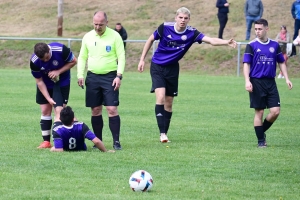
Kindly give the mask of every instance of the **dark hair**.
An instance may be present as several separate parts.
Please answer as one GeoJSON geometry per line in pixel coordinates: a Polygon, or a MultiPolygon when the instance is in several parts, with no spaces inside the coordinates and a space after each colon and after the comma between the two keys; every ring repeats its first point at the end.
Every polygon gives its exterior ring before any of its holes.
{"type": "Polygon", "coordinates": [[[44,59],[45,54],[50,52],[48,51],[50,50],[47,44],[45,43],[37,43],[34,47],[34,52],[38,58],[42,59],[43,57],[44,59]]]}
{"type": "Polygon", "coordinates": [[[268,27],[268,21],[264,19],[260,18],[262,19],[260,19],[254,22],[254,24],[261,24],[265,27],[268,27]]]}
{"type": "Polygon", "coordinates": [[[69,106],[67,106],[63,108],[60,113],[60,119],[63,124],[67,126],[73,125],[72,124],[74,117],[74,113],[71,107],[69,106]]]}
{"type": "Polygon", "coordinates": [[[121,25],[121,23],[119,22],[117,23],[115,24],[117,25],[121,25]]]}
{"type": "Polygon", "coordinates": [[[284,25],[282,25],[281,28],[282,30],[282,28],[286,30],[287,30],[286,26],[284,25]]]}

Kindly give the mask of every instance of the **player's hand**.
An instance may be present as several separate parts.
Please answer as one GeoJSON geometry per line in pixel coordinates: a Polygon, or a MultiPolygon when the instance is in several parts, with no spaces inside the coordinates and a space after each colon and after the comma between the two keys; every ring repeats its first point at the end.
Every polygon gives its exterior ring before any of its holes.
{"type": "Polygon", "coordinates": [[[48,76],[50,79],[54,79],[54,80],[59,78],[59,74],[60,75],[58,71],[59,70],[52,70],[54,71],[50,71],[48,74],[48,76]]]}
{"type": "Polygon", "coordinates": [[[248,92],[253,92],[253,89],[252,84],[249,80],[247,83],[246,81],[245,88],[248,92]]]}
{"type": "Polygon", "coordinates": [[[293,88],[292,82],[290,80],[286,80],[286,83],[291,91],[292,87],[293,88]]]}
{"type": "Polygon", "coordinates": [[[51,98],[49,99],[48,100],[49,104],[53,105],[52,106],[56,104],[56,102],[51,98]]]}
{"type": "Polygon", "coordinates": [[[79,84],[77,85],[83,88],[84,86],[84,78],[79,78],[77,82],[79,84]]]}
{"type": "Polygon", "coordinates": [[[234,40],[233,39],[232,37],[228,42],[228,45],[231,47],[236,48],[237,44],[238,43],[234,40]]]}
{"type": "Polygon", "coordinates": [[[112,85],[113,87],[114,85],[114,91],[118,90],[119,89],[121,85],[121,81],[120,78],[116,77],[113,82],[112,85]]]}
{"type": "Polygon", "coordinates": [[[141,59],[138,65],[138,70],[139,72],[143,72],[144,70],[144,68],[145,62],[142,60],[141,59]]]}
{"type": "Polygon", "coordinates": [[[105,152],[111,153],[115,153],[115,150],[108,150],[105,152]]]}

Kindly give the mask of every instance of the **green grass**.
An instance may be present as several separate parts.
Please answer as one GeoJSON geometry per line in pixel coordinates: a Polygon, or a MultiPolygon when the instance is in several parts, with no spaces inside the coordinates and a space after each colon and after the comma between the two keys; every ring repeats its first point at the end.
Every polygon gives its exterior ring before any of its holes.
{"type": "MultiPolygon", "coordinates": [[[[282,106],[281,115],[267,133],[268,149],[258,149],[252,123],[254,112],[249,106],[248,94],[244,89],[244,81],[242,77],[228,76],[207,76],[184,73],[180,74],[179,96],[174,99],[174,111],[168,138],[173,142],[166,144],[160,144],[154,113],[155,96],[149,93],[150,79],[149,72],[140,73],[130,72],[125,73],[120,93],[121,139],[123,150],[114,154],[104,153],[91,149],[92,143],[87,141],[88,151],[73,153],[52,153],[47,150],[35,149],[41,141],[41,135],[39,127],[40,113],[39,107],[35,102],[35,82],[28,69],[0,69],[1,112],[0,141],[0,199],[134,199],[204,199],[208,200],[225,199],[287,199],[299,199],[300,178],[299,167],[300,154],[299,149],[300,140],[299,131],[299,103],[300,95],[297,89],[300,79],[292,79],[295,88],[289,92],[284,80],[277,80],[282,106]],[[130,190],[128,183],[129,175],[140,168],[151,173],[155,184],[149,193],[135,193],[130,190]]],[[[84,91],[76,85],[76,69],[73,73],[69,105],[72,106],[78,119],[87,123],[90,128],[90,110],[84,106],[84,91]]],[[[112,139],[108,126],[107,114],[104,112],[104,142],[108,149],[112,149],[112,139]]]]}

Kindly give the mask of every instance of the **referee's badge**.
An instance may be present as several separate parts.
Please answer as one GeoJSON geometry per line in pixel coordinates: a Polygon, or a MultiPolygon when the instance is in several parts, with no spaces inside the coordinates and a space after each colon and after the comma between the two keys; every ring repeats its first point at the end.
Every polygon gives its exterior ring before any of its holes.
{"type": "Polygon", "coordinates": [[[109,52],[111,51],[111,46],[106,46],[106,51],[109,52]]]}

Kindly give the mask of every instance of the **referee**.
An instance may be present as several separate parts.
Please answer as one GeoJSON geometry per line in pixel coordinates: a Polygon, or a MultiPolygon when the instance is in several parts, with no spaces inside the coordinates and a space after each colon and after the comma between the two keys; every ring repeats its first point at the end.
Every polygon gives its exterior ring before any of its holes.
{"type": "Polygon", "coordinates": [[[83,88],[85,81],[86,91],[85,101],[86,103],[86,107],[91,107],[91,122],[93,130],[96,136],[102,141],[103,118],[102,115],[102,106],[105,105],[109,118],[109,125],[113,138],[113,148],[116,150],[121,150],[121,146],[119,138],[120,132],[120,119],[117,107],[119,104],[119,89],[121,85],[122,76],[125,66],[125,52],[122,38],[120,36],[117,32],[107,26],[108,22],[106,13],[102,11],[97,11],[93,17],[93,21],[94,29],[84,35],[78,59],[77,73],[78,81],[78,85],[83,88]],[[84,80],[84,72],[87,65],[87,73],[86,80],[84,80]]]}

